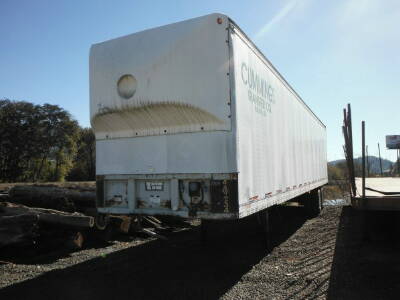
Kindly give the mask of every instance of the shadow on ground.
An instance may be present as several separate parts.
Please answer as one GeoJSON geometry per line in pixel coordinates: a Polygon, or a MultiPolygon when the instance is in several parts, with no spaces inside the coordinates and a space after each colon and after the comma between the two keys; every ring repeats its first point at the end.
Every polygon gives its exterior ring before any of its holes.
{"type": "MultiPolygon", "coordinates": [[[[29,299],[116,299],[126,297],[137,299],[214,299],[218,298],[231,288],[235,283],[267,254],[262,240],[253,226],[253,221],[233,226],[222,236],[213,236],[205,246],[200,243],[198,228],[183,231],[171,235],[168,241],[155,240],[97,258],[60,270],[51,271],[33,279],[12,285],[0,290],[0,299],[24,299],[29,295],[29,299]]],[[[277,215],[285,219],[287,224],[275,238],[278,243],[284,241],[296,231],[306,220],[301,208],[283,207],[277,215]]]]}
{"type": "Polygon", "coordinates": [[[336,243],[335,253],[332,266],[330,280],[328,295],[328,299],[398,299],[400,292],[400,263],[399,250],[400,216],[398,212],[371,212],[365,213],[355,210],[350,207],[344,207],[342,213],[339,225],[336,243]]]}
{"type": "MultiPolygon", "coordinates": [[[[62,238],[54,239],[46,237],[43,241],[39,241],[38,243],[6,247],[0,249],[0,258],[2,262],[27,265],[44,264],[52,264],[58,260],[69,256],[74,252],[78,251],[80,250],[70,248],[65,245],[66,238],[62,238]]],[[[94,249],[101,249],[112,244],[97,238],[85,241],[85,245],[81,250],[94,249]]],[[[118,240],[124,240],[129,241],[133,238],[121,236],[123,237],[118,237],[118,240]]]]}

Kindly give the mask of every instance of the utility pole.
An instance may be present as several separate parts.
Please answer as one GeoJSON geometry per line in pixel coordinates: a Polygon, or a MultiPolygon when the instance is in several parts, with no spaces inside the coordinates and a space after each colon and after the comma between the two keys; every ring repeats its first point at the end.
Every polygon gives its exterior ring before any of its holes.
{"type": "Polygon", "coordinates": [[[352,172],[353,182],[354,187],[355,185],[355,181],[354,176],[355,178],[354,171],[354,158],[353,151],[352,126],[351,107],[349,102],[347,106],[348,120],[348,133],[350,149],[350,161],[352,172]]]}
{"type": "Polygon", "coordinates": [[[368,149],[368,145],[366,145],[366,152],[367,168],[367,177],[371,176],[370,175],[370,169],[369,160],[368,149]]]}
{"type": "Polygon", "coordinates": [[[397,149],[397,166],[398,170],[397,170],[400,177],[400,158],[399,160],[400,156],[400,149],[397,149]]]}
{"type": "Polygon", "coordinates": [[[365,121],[362,121],[362,198],[365,199],[365,121]]]}
{"type": "Polygon", "coordinates": [[[382,162],[381,157],[380,150],[380,146],[378,142],[378,150],[379,158],[380,166],[381,176],[383,176],[382,162]]]}

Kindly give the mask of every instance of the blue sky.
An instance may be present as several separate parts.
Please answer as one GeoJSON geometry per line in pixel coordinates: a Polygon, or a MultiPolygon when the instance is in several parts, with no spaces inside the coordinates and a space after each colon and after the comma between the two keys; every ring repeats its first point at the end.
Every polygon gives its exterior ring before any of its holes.
{"type": "Polygon", "coordinates": [[[0,97],[37,103],[55,103],[67,109],[82,126],[89,126],[88,54],[91,44],[145,29],[215,12],[227,13],[246,32],[305,101],[327,126],[329,160],[342,158],[342,109],[349,101],[352,105],[354,129],[355,155],[360,154],[360,124],[362,119],[366,120],[367,140],[371,155],[377,155],[377,142],[382,143],[382,156],[394,160],[396,151],[385,149],[385,134],[400,134],[400,33],[400,0],[346,0],[324,1],[317,0],[221,1],[213,0],[189,1],[26,1],[1,0],[0,6],[0,97]]]}

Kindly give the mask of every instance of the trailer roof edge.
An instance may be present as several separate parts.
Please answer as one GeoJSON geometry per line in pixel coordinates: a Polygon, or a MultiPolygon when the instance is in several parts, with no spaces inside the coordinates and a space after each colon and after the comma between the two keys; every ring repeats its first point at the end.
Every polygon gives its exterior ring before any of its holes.
{"type": "Polygon", "coordinates": [[[296,97],[296,98],[302,102],[302,103],[312,114],[320,123],[325,129],[327,127],[326,126],[321,120],[311,109],[305,102],[302,98],[287,81],[283,76],[275,67],[271,62],[255,44],[248,36],[240,27],[235,21],[228,16],[227,17],[232,24],[241,32],[248,41],[261,56],[272,68],[284,83],[291,91],[296,97]]]}

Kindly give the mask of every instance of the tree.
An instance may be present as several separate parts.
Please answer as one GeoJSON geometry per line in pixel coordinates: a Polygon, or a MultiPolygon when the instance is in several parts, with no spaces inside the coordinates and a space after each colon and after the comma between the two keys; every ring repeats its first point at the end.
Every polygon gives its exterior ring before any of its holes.
{"type": "Polygon", "coordinates": [[[79,136],[77,143],[77,153],[73,163],[73,167],[67,178],[68,180],[73,181],[82,181],[95,180],[95,136],[91,128],[84,128],[80,129],[79,136]]]}
{"type": "Polygon", "coordinates": [[[72,161],[76,152],[76,143],[78,135],[79,126],[77,122],[73,120],[68,112],[56,105],[44,104],[42,106],[23,101],[13,101],[6,99],[0,101],[0,181],[6,181],[10,182],[21,181],[56,180],[63,180],[66,175],[72,166],[72,161]]]}
{"type": "Polygon", "coordinates": [[[332,165],[328,164],[328,177],[329,181],[336,180],[341,180],[345,179],[345,177],[344,170],[339,167],[340,166],[332,165]]]}
{"type": "Polygon", "coordinates": [[[0,179],[8,181],[14,181],[25,178],[24,170],[28,168],[31,161],[40,151],[37,147],[40,143],[37,128],[40,122],[40,114],[38,106],[24,101],[18,102],[14,102],[6,99],[0,101],[0,134],[1,138],[0,145],[0,179]]]}
{"type": "Polygon", "coordinates": [[[41,115],[42,117],[40,127],[43,143],[41,146],[41,160],[37,175],[37,178],[40,178],[43,165],[46,159],[50,160],[54,165],[53,171],[48,180],[55,181],[63,180],[64,178],[72,167],[72,163],[76,150],[76,143],[78,138],[79,126],[77,122],[73,120],[68,112],[56,105],[44,104],[41,108],[41,115]]]}

